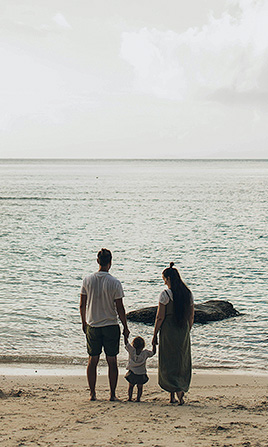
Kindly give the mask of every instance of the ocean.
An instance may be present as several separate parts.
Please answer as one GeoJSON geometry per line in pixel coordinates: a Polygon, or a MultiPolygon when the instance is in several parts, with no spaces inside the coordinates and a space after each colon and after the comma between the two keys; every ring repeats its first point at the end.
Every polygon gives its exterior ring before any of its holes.
{"type": "MultiPolygon", "coordinates": [[[[80,291],[83,277],[97,270],[96,253],[104,246],[113,252],[112,274],[122,282],[125,294],[124,302],[127,311],[157,304],[159,294],[164,287],[161,274],[172,260],[193,293],[196,304],[211,299],[229,300],[242,315],[234,318],[202,325],[195,324],[192,331],[192,348],[193,366],[197,369],[227,369],[268,372],[268,271],[267,267],[268,237],[268,160],[0,160],[1,212],[0,365],[16,366],[26,364],[57,366],[61,367],[85,365],[87,357],[85,339],[81,329],[79,310],[80,291]]],[[[131,337],[142,335],[150,348],[153,327],[135,323],[130,323],[131,337]]],[[[122,345],[118,363],[124,368],[127,354],[122,345]]],[[[147,365],[154,369],[157,365],[157,358],[153,357],[147,365]]]]}

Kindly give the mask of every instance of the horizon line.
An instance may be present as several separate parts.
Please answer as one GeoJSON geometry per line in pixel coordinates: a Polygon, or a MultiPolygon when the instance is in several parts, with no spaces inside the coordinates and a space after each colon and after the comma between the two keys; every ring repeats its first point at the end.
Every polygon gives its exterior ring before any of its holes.
{"type": "Polygon", "coordinates": [[[0,161],[16,161],[20,160],[29,161],[86,161],[268,161],[268,158],[209,158],[211,157],[199,158],[123,158],[119,157],[113,158],[106,157],[100,158],[95,158],[91,157],[87,158],[83,157],[52,157],[54,158],[48,157],[4,157],[0,157],[0,161]]]}

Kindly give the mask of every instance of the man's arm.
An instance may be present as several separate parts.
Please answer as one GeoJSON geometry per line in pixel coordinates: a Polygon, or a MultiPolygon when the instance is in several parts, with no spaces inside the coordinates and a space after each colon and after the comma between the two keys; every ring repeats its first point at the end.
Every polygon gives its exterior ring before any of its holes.
{"type": "Polygon", "coordinates": [[[87,295],[83,294],[81,294],[80,297],[80,312],[82,323],[82,328],[84,333],[86,334],[86,329],[87,325],[86,318],[86,307],[87,295]]]}
{"type": "Polygon", "coordinates": [[[122,323],[124,328],[123,331],[124,339],[126,345],[130,332],[128,328],[126,317],[125,309],[123,303],[122,298],[115,300],[116,308],[119,318],[122,323]]]}

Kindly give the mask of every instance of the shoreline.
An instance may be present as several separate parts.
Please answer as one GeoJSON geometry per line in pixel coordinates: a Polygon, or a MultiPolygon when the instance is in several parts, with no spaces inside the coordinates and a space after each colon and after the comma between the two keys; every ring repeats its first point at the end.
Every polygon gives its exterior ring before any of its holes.
{"type": "MultiPolygon", "coordinates": [[[[13,363],[4,363],[0,365],[0,376],[79,376],[85,376],[86,372],[86,365],[65,365],[61,364],[59,365],[47,364],[23,363],[19,364],[13,363]]],[[[193,367],[192,372],[193,375],[197,374],[220,375],[239,375],[264,377],[268,376],[268,370],[252,369],[241,369],[233,367],[220,367],[216,368],[208,367],[193,367]]],[[[98,365],[98,375],[102,376],[106,376],[109,368],[104,364],[98,365]]],[[[158,370],[156,366],[147,365],[147,372],[151,375],[157,375],[158,370]]],[[[126,368],[118,364],[119,375],[123,376],[126,372],[126,368]]]]}
{"type": "MultiPolygon", "coordinates": [[[[27,446],[31,445],[43,447],[84,447],[88,446],[101,447],[116,447],[120,446],[135,447],[164,447],[168,446],[201,447],[264,447],[268,446],[267,410],[268,402],[268,384],[267,377],[243,374],[202,373],[194,371],[191,385],[183,406],[169,403],[169,395],[158,386],[156,374],[149,373],[149,381],[144,387],[144,391],[140,403],[127,401],[127,382],[120,374],[117,390],[118,402],[110,402],[108,380],[106,375],[98,375],[96,390],[98,399],[94,402],[89,401],[89,393],[85,374],[77,376],[5,375],[0,376],[1,422],[0,429],[0,442],[7,447],[27,446]]],[[[136,397],[136,389],[132,396],[136,397]]]]}

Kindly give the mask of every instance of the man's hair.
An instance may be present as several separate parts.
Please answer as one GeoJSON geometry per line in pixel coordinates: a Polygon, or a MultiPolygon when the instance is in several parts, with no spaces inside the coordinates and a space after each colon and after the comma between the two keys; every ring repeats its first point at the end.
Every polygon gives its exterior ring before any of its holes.
{"type": "Polygon", "coordinates": [[[101,267],[108,265],[110,263],[111,263],[112,258],[112,254],[111,251],[105,248],[102,248],[98,253],[97,258],[97,262],[98,262],[101,267]]]}

